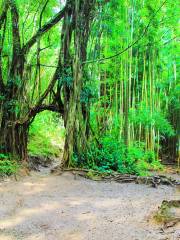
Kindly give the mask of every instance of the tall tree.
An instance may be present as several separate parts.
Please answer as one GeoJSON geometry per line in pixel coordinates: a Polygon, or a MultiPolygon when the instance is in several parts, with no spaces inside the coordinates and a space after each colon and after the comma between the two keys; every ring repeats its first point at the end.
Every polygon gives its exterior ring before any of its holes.
{"type": "Polygon", "coordinates": [[[26,43],[22,43],[22,36],[20,28],[20,21],[19,10],[17,6],[17,2],[14,0],[6,0],[2,2],[2,11],[0,15],[0,29],[1,33],[0,44],[0,87],[1,93],[0,104],[1,108],[0,131],[0,141],[1,151],[15,155],[21,159],[26,160],[27,158],[27,140],[28,128],[31,121],[39,111],[46,109],[54,110],[57,106],[47,106],[43,105],[43,102],[55,85],[57,78],[57,70],[55,73],[47,88],[45,90],[41,95],[34,106],[30,107],[28,103],[24,101],[27,99],[27,94],[26,88],[29,80],[28,71],[26,66],[29,52],[41,37],[46,33],[63,18],[69,6],[69,2],[68,0],[66,6],[47,22],[42,26],[40,24],[38,29],[26,43]],[[3,53],[5,50],[5,41],[9,33],[9,28],[11,33],[8,37],[12,40],[11,45],[11,49],[6,49],[8,52],[8,61],[6,64],[2,64],[3,53]],[[3,73],[7,70],[7,74],[3,73]]]}
{"type": "Polygon", "coordinates": [[[66,129],[65,144],[63,159],[63,164],[67,165],[71,164],[73,153],[79,154],[84,151],[87,146],[87,142],[89,127],[89,119],[90,107],[88,102],[83,102],[81,97],[83,93],[87,79],[87,73],[83,63],[86,61],[87,55],[87,50],[91,24],[93,20],[95,8],[95,0],[75,0],[74,5],[72,18],[74,19],[74,45],[73,43],[74,51],[74,55],[71,67],[71,72],[72,82],[68,90],[65,87],[65,96],[69,95],[69,97],[65,103],[65,125],[66,129]]]}

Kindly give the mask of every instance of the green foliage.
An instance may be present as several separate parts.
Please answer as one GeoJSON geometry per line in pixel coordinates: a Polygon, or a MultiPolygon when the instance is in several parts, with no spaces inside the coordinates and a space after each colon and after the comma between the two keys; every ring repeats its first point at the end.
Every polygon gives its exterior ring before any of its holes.
{"type": "Polygon", "coordinates": [[[89,85],[86,85],[83,89],[80,96],[81,103],[84,103],[85,104],[94,102],[97,98],[97,90],[96,88],[89,85]]]}
{"type": "Polygon", "coordinates": [[[130,122],[137,126],[140,124],[145,127],[154,127],[154,129],[159,131],[162,135],[171,136],[175,135],[174,134],[174,132],[173,128],[165,116],[159,111],[155,111],[151,112],[149,108],[141,104],[138,108],[130,110],[129,118],[130,122]]]}
{"type": "Polygon", "coordinates": [[[18,171],[19,167],[19,166],[16,161],[13,161],[11,160],[9,155],[0,153],[0,176],[9,176],[16,173],[18,171]]]}
{"type": "Polygon", "coordinates": [[[83,167],[100,171],[105,172],[117,171],[121,173],[125,173],[141,175],[147,175],[149,170],[157,170],[162,168],[162,166],[155,156],[154,152],[150,151],[145,151],[143,144],[139,145],[135,144],[131,146],[127,150],[123,142],[124,141],[118,141],[110,136],[106,136],[101,139],[101,146],[97,147],[93,142],[87,151],[78,156],[74,154],[72,165],[76,167],[83,167]]]}
{"type": "Polygon", "coordinates": [[[95,169],[97,169],[101,171],[117,170],[118,168],[118,154],[121,154],[121,150],[122,150],[117,142],[113,141],[107,141],[107,138],[105,138],[100,141],[102,141],[101,146],[97,147],[96,144],[92,143],[88,150],[80,155],[81,156],[76,156],[78,155],[74,154],[73,164],[76,166],[85,167],[95,169]]]}
{"type": "Polygon", "coordinates": [[[66,68],[63,73],[63,75],[61,71],[59,74],[59,83],[61,86],[61,84],[65,85],[70,88],[72,87],[73,83],[72,69],[69,67],[70,68],[66,68]]]}
{"type": "Polygon", "coordinates": [[[63,147],[59,145],[63,142],[63,137],[64,131],[62,127],[62,124],[59,119],[57,115],[50,112],[45,111],[37,116],[34,121],[30,127],[29,137],[28,150],[30,155],[37,156],[48,156],[50,157],[55,156],[59,156],[61,151],[60,148],[63,147]]]}
{"type": "Polygon", "coordinates": [[[150,170],[157,170],[162,169],[162,166],[160,162],[156,159],[155,154],[153,151],[147,150],[143,147],[143,143],[141,146],[138,146],[140,145],[135,143],[134,145],[129,147],[127,152],[124,157],[124,161],[120,162],[121,166],[119,168],[121,173],[122,172],[126,171],[129,173],[133,173],[139,175],[147,175],[150,170]]]}
{"type": "MultiPolygon", "coordinates": [[[[180,87],[178,81],[178,53],[179,47],[177,39],[179,35],[177,0],[168,0],[160,10],[161,0],[155,1],[150,0],[146,1],[98,0],[95,8],[97,11],[94,15],[94,20],[86,34],[90,33],[88,47],[84,46],[83,52],[87,54],[87,60],[105,58],[109,61],[96,61],[91,64],[82,64],[82,84],[83,88],[80,93],[80,101],[90,112],[92,127],[101,144],[97,146],[93,140],[87,151],[78,155],[74,154],[73,165],[80,166],[106,171],[114,170],[124,173],[146,174],[147,170],[160,168],[161,164],[157,160],[161,138],[166,138],[174,136],[175,132],[178,132],[179,96],[180,87]],[[123,141],[117,140],[125,138],[129,141],[128,150],[123,141]],[[127,48],[131,43],[133,47],[127,48]],[[128,132],[125,137],[126,129],[128,132]],[[139,142],[143,141],[144,145],[139,142]]],[[[0,34],[3,38],[2,44],[1,63],[3,84],[5,88],[5,92],[0,94],[0,100],[3,104],[0,111],[0,119],[6,115],[9,121],[17,117],[16,121],[23,120],[31,108],[36,105],[40,97],[45,91],[53,78],[58,62],[59,51],[62,54],[59,66],[58,80],[44,102],[53,102],[58,84],[62,101],[70,96],[65,96],[64,86],[70,89],[73,87],[73,69],[71,64],[76,53],[74,45],[77,41],[75,33],[67,31],[60,33],[62,25],[68,27],[69,21],[58,23],[43,35],[36,38],[37,42],[24,58],[26,58],[22,80],[20,76],[12,76],[11,72],[18,73],[20,66],[11,66],[14,50],[18,50],[13,44],[13,36],[12,11],[8,11],[6,22],[0,30],[0,34]],[[66,37],[67,32],[70,41],[72,34],[72,41],[64,45],[64,50],[60,45],[66,37]],[[67,64],[64,54],[70,59],[67,64]],[[70,44],[69,49],[65,48],[70,44]],[[12,114],[13,118],[8,117],[12,114]]],[[[42,26],[53,18],[66,2],[57,0],[45,1],[15,0],[19,17],[18,23],[21,46],[25,45],[42,26]]],[[[60,154],[59,145],[63,138],[61,125],[56,115],[45,112],[38,115],[30,128],[28,150],[31,155],[56,156],[60,154]]],[[[6,1],[0,0],[1,7],[6,1]]],[[[71,21],[73,16],[68,16],[71,21]]],[[[70,30],[75,30],[73,26],[70,30]]]]}
{"type": "Polygon", "coordinates": [[[10,156],[8,154],[0,153],[0,159],[2,160],[7,159],[5,160],[9,159],[10,156]]]}
{"type": "Polygon", "coordinates": [[[5,98],[5,96],[0,94],[0,101],[3,101],[5,98]]]}

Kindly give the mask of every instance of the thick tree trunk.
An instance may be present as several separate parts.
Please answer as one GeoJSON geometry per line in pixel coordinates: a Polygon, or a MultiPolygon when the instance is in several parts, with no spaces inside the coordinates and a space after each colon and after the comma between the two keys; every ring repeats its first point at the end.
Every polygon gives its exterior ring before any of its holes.
{"type": "Polygon", "coordinates": [[[87,139],[86,136],[86,132],[87,120],[86,122],[83,116],[82,105],[80,101],[80,95],[82,88],[82,71],[81,67],[79,63],[79,59],[77,58],[74,64],[73,68],[74,74],[73,76],[74,80],[74,84],[73,89],[71,93],[69,102],[68,107],[68,111],[66,114],[67,117],[65,125],[66,125],[66,132],[65,143],[63,159],[63,166],[67,166],[71,165],[71,161],[73,156],[73,153],[79,154],[80,152],[84,150],[86,143],[87,139]]]}
{"type": "Polygon", "coordinates": [[[4,153],[9,154],[14,157],[20,160],[25,161],[27,160],[27,141],[28,131],[28,127],[26,123],[21,125],[16,122],[14,113],[9,114],[6,110],[5,112],[4,110],[1,123],[0,133],[0,151],[4,153]]]}
{"type": "MultiPolygon", "coordinates": [[[[23,52],[21,50],[21,46],[19,26],[19,18],[18,11],[16,5],[14,1],[11,0],[7,2],[10,7],[11,11],[11,19],[13,28],[12,29],[12,47],[13,45],[12,54],[12,61],[10,66],[9,71],[8,77],[6,85],[2,87],[2,83],[1,85],[1,89],[3,97],[0,104],[1,108],[0,133],[0,147],[1,152],[7,153],[21,160],[27,160],[27,135],[28,129],[26,124],[22,125],[18,124],[18,120],[20,117],[21,112],[17,109],[20,105],[24,97],[23,94],[23,81],[24,63],[25,61],[23,52]]],[[[3,83],[2,75],[1,73],[1,82],[3,83]]],[[[2,68],[0,71],[2,73],[2,68]]]]}
{"type": "MultiPolygon", "coordinates": [[[[39,111],[44,109],[53,110],[58,107],[55,105],[43,106],[43,102],[53,88],[59,75],[58,69],[48,87],[41,96],[35,107],[31,108],[28,106],[31,105],[24,102],[26,93],[25,89],[27,84],[27,80],[25,71],[26,57],[33,45],[48,31],[61,20],[69,9],[69,4],[71,1],[67,0],[67,5],[52,18],[52,19],[42,26],[40,25],[39,29],[27,43],[22,47],[19,20],[19,12],[16,1],[12,0],[4,0],[2,10],[0,14],[0,152],[8,153],[22,160],[27,160],[27,142],[28,128],[31,121],[39,111]],[[10,39],[12,38],[12,49],[10,49],[8,54],[9,58],[8,69],[3,69],[2,60],[2,55],[6,37],[5,34],[7,25],[11,20],[11,25],[12,35],[10,39]],[[11,17],[7,17],[7,11],[10,10],[11,17]],[[3,77],[3,71],[8,73],[3,77]]],[[[61,108],[60,103],[58,108],[61,108]]],[[[40,15],[40,22],[42,20],[40,15]]]]}
{"type": "Polygon", "coordinates": [[[14,157],[21,160],[22,161],[27,161],[27,138],[28,132],[26,127],[22,125],[17,125],[13,126],[13,125],[3,129],[1,127],[1,132],[0,141],[3,154],[4,153],[9,154],[14,157]]]}
{"type": "MultiPolygon", "coordinates": [[[[85,82],[84,80],[85,76],[82,62],[83,63],[86,59],[86,54],[90,28],[90,24],[92,20],[92,12],[94,8],[95,1],[85,0],[81,1],[75,0],[74,5],[74,11],[73,15],[74,23],[74,47],[75,51],[73,64],[72,69],[72,75],[73,81],[72,86],[68,90],[69,99],[66,99],[64,111],[65,118],[64,123],[66,130],[65,142],[63,160],[63,166],[70,166],[74,153],[78,156],[86,149],[87,145],[87,141],[89,133],[89,104],[83,104],[81,101],[81,95],[85,82]]],[[[65,90],[65,96],[67,96],[66,88],[65,90]]]]}

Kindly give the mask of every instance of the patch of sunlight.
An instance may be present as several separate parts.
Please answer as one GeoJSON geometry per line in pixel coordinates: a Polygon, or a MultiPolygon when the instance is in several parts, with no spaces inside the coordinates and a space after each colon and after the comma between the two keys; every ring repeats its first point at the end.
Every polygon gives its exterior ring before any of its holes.
{"type": "Polygon", "coordinates": [[[24,217],[20,216],[19,216],[14,218],[3,220],[4,221],[0,221],[0,224],[2,228],[8,228],[13,227],[21,223],[22,221],[23,223],[24,217]]]}
{"type": "Polygon", "coordinates": [[[47,185],[44,183],[34,183],[27,182],[23,183],[24,186],[29,187],[31,188],[28,189],[27,187],[26,189],[23,193],[23,195],[31,195],[35,194],[39,192],[41,192],[45,189],[43,188],[47,185]]]}
{"type": "MultiPolygon", "coordinates": [[[[117,200],[118,199],[110,199],[102,200],[102,199],[98,201],[94,204],[97,208],[104,208],[113,207],[120,204],[119,203],[117,200]]],[[[121,201],[120,199],[119,201],[121,201]]]]}
{"type": "Polygon", "coordinates": [[[61,207],[60,206],[59,203],[58,203],[52,202],[54,203],[46,204],[42,204],[38,207],[36,208],[22,209],[22,211],[17,213],[19,215],[9,218],[5,220],[1,220],[0,223],[1,228],[10,228],[20,224],[27,220],[27,218],[33,217],[32,216],[37,214],[38,215],[45,213],[47,213],[47,211],[51,211],[61,207]]]}
{"type": "Polygon", "coordinates": [[[79,200],[74,200],[70,202],[70,205],[77,206],[87,203],[85,202],[87,201],[83,200],[77,199],[79,200]]]}
{"type": "MultiPolygon", "coordinates": [[[[66,240],[84,240],[85,239],[80,232],[79,232],[75,230],[76,231],[69,232],[64,234],[61,239],[66,240]]],[[[57,239],[59,239],[58,237],[57,239]]]]}
{"type": "Polygon", "coordinates": [[[37,186],[45,186],[45,184],[43,183],[34,183],[28,182],[24,182],[23,185],[28,186],[34,186],[32,187],[37,186]]]}
{"type": "Polygon", "coordinates": [[[0,240],[13,240],[12,237],[4,235],[5,234],[1,234],[0,236],[0,240]]]}

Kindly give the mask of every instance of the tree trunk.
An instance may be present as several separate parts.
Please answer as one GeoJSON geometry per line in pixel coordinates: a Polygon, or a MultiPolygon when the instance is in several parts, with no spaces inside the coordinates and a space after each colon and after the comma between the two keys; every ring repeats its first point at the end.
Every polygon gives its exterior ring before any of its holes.
{"type": "Polygon", "coordinates": [[[81,1],[75,0],[75,4],[73,16],[74,20],[74,50],[75,48],[74,60],[72,66],[72,86],[69,90],[69,101],[63,105],[65,105],[64,113],[65,111],[65,125],[66,131],[64,151],[63,158],[63,166],[70,166],[74,153],[78,156],[85,150],[87,146],[88,132],[89,110],[89,103],[85,104],[81,102],[81,95],[85,82],[85,71],[82,63],[86,60],[86,56],[87,46],[89,36],[90,24],[92,20],[92,10],[94,9],[95,1],[85,0],[81,1]]]}
{"type": "Polygon", "coordinates": [[[83,111],[81,102],[80,101],[80,96],[82,89],[82,69],[79,62],[78,55],[73,65],[73,78],[74,84],[72,92],[71,90],[70,98],[68,106],[68,111],[66,115],[67,117],[65,125],[66,127],[65,148],[64,146],[63,165],[67,166],[71,165],[71,161],[74,153],[78,155],[85,149],[85,147],[87,139],[86,130],[87,126],[87,122],[83,115],[83,111]]]}
{"type": "MultiPolygon", "coordinates": [[[[27,160],[27,140],[29,124],[30,124],[38,112],[44,109],[52,110],[51,105],[43,107],[43,102],[53,88],[59,76],[59,65],[52,80],[45,91],[39,98],[35,107],[30,108],[31,104],[26,102],[27,98],[26,88],[28,81],[26,70],[26,57],[30,50],[38,40],[64,17],[65,13],[69,11],[69,7],[71,0],[67,0],[66,6],[60,11],[49,21],[42,26],[41,27],[42,14],[40,17],[40,23],[39,28],[35,34],[28,40],[26,44],[22,46],[21,36],[20,31],[21,33],[18,6],[15,0],[3,0],[2,9],[0,15],[0,151],[15,156],[21,160],[27,160]],[[3,51],[5,47],[8,51],[8,62],[7,69],[4,67],[2,59],[3,51]],[[7,37],[5,33],[7,28],[10,35],[9,39],[12,39],[11,48],[7,49],[6,42],[5,40],[7,37]],[[11,17],[7,17],[8,9],[11,17]],[[7,72],[4,77],[3,72],[7,72]]],[[[58,108],[61,108],[61,101],[58,108]]],[[[46,3],[44,7],[46,7],[46,3]]]]}
{"type": "MultiPolygon", "coordinates": [[[[0,142],[1,152],[6,153],[4,154],[9,154],[14,157],[20,159],[18,160],[26,161],[27,159],[27,144],[28,128],[27,124],[23,124],[23,125],[15,123],[17,122],[12,122],[12,119],[7,119],[7,115],[5,112],[2,118],[0,133],[1,132],[0,138],[0,142]]],[[[9,116],[12,117],[12,116],[13,115],[9,116]]]]}

